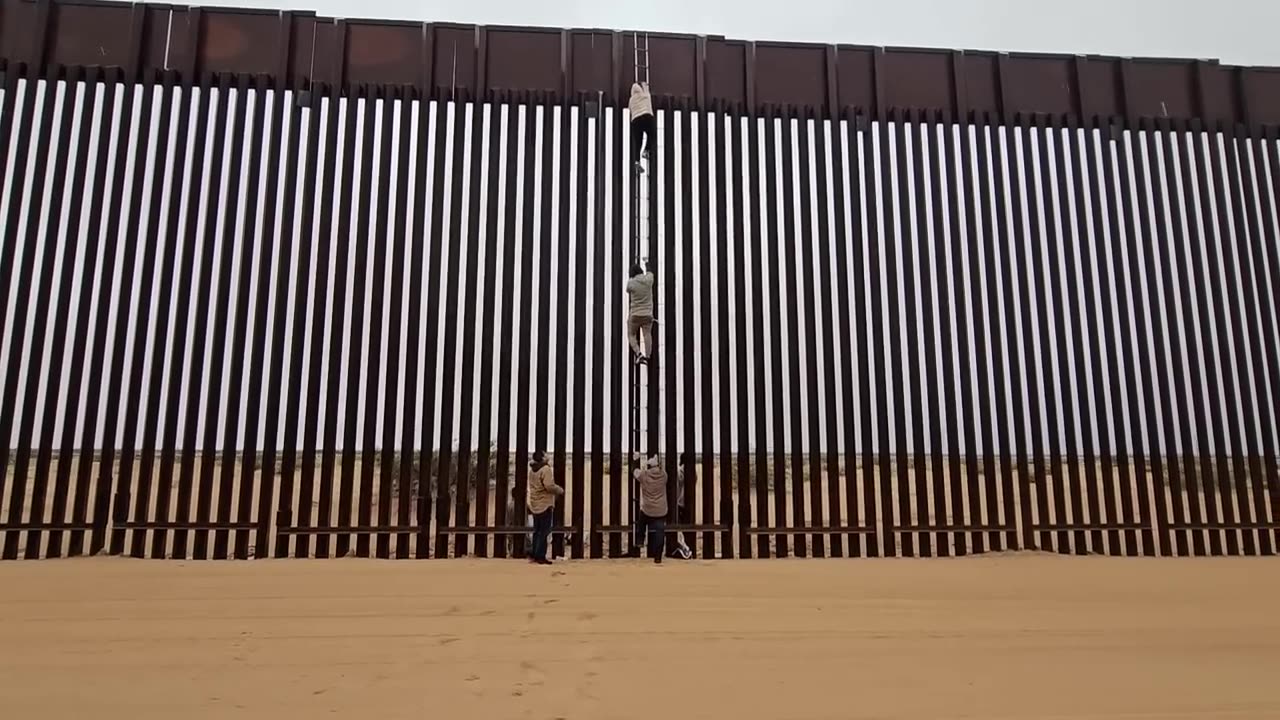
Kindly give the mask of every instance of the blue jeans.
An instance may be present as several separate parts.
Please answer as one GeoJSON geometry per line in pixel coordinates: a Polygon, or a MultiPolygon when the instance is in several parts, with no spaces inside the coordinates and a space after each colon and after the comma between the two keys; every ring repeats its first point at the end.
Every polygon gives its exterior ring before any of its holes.
{"type": "Polygon", "coordinates": [[[647,540],[648,556],[653,559],[662,559],[665,545],[665,517],[653,517],[641,512],[640,517],[640,524],[641,532],[646,534],[647,540]]]}
{"type": "Polygon", "coordinates": [[[554,509],[550,508],[541,513],[533,515],[533,535],[531,557],[539,560],[546,559],[548,540],[552,528],[554,509]]]}

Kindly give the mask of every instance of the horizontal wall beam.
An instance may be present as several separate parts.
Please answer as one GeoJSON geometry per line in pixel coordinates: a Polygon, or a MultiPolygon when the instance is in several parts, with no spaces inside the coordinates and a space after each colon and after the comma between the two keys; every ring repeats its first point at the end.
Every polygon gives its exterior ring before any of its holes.
{"type": "MultiPolygon", "coordinates": [[[[635,32],[327,18],[303,12],[72,0],[0,0],[0,57],[11,68],[40,76],[57,66],[119,66],[131,78],[151,77],[149,71],[174,70],[194,84],[220,72],[269,76],[274,87],[306,88],[315,83],[411,86],[431,97],[488,97],[499,91],[545,91],[558,103],[601,92],[614,105],[624,103],[633,75],[635,32]]],[[[693,35],[649,33],[652,88],[660,103],[691,102],[696,110],[743,102],[749,111],[776,104],[815,107],[830,115],[845,109],[876,118],[900,110],[927,110],[955,120],[984,113],[1001,118],[1038,115],[1112,118],[1130,123],[1143,118],[1199,119],[1208,124],[1243,125],[1251,129],[1280,124],[1280,68],[1227,66],[1212,60],[1130,58],[745,41],[693,35]]]]}

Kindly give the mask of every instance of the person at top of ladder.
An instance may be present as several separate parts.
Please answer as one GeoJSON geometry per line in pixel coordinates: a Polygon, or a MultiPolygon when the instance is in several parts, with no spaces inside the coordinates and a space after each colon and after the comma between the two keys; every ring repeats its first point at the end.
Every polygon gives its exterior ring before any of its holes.
{"type": "Polygon", "coordinates": [[[626,283],[626,291],[629,297],[628,338],[636,363],[645,364],[652,347],[652,328],[654,313],[654,289],[655,279],[653,273],[645,270],[639,262],[632,264],[629,278],[626,283]],[[645,336],[642,341],[642,331],[645,336]]]}
{"type": "Polygon", "coordinates": [[[632,140],[632,156],[636,167],[640,172],[644,172],[642,160],[656,143],[657,125],[652,106],[652,100],[647,82],[635,82],[632,86],[629,105],[632,140]]]}

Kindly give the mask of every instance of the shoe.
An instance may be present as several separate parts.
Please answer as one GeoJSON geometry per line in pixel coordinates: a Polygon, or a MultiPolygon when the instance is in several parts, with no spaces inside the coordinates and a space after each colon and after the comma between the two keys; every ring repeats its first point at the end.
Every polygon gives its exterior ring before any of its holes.
{"type": "Polygon", "coordinates": [[[648,357],[643,355],[639,355],[636,360],[637,365],[648,365],[648,357]]]}
{"type": "Polygon", "coordinates": [[[660,556],[654,558],[654,564],[662,564],[663,559],[661,555],[658,555],[660,556]]]}
{"type": "Polygon", "coordinates": [[[543,565],[552,565],[554,561],[545,558],[541,558],[536,560],[536,564],[543,565]]]}

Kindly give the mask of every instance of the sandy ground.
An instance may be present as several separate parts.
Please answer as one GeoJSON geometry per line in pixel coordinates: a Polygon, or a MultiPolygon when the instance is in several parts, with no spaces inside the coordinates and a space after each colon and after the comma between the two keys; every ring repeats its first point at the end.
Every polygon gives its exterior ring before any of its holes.
{"type": "Polygon", "coordinates": [[[1280,665],[1280,565],[1269,559],[1153,560],[1019,555],[946,560],[786,560],[652,565],[643,561],[562,562],[546,570],[515,561],[364,561],[145,562],[106,558],[0,564],[0,718],[539,718],[862,718],[1155,719],[1280,717],[1276,673],[1280,665]]]}

